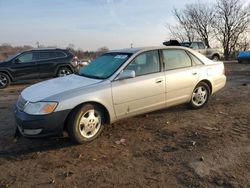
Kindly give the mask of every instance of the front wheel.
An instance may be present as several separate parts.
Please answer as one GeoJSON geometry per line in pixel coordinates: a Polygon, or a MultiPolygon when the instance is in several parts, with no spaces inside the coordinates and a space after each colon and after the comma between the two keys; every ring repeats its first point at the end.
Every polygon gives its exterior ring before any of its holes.
{"type": "Polygon", "coordinates": [[[74,110],[70,116],[69,119],[67,126],[68,133],[71,139],[75,142],[80,144],[94,139],[99,136],[102,131],[104,127],[104,123],[105,121],[102,109],[95,105],[90,104],[86,104],[74,110]]]}
{"type": "Polygon", "coordinates": [[[10,79],[8,75],[4,73],[0,72],[0,89],[6,88],[10,83],[10,79]]]}
{"type": "Polygon", "coordinates": [[[191,107],[191,108],[195,109],[199,109],[206,105],[207,101],[208,102],[210,95],[210,87],[204,82],[200,82],[195,88],[192,94],[191,100],[189,104],[191,107]]]}

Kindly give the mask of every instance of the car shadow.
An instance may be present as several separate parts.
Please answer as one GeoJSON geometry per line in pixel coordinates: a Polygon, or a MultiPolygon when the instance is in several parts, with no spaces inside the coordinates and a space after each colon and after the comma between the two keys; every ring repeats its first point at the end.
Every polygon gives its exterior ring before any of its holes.
{"type": "MultiPolygon", "coordinates": [[[[64,137],[60,137],[54,138],[56,137],[36,138],[23,138],[25,137],[14,138],[14,135],[9,135],[9,134],[4,136],[5,138],[5,142],[0,144],[1,147],[1,145],[5,145],[6,146],[2,149],[0,146],[0,159],[12,160],[16,160],[20,158],[34,153],[55,150],[59,150],[64,148],[68,148],[78,146],[77,144],[71,141],[67,135],[62,136],[64,137]]],[[[172,107],[152,112],[146,114],[147,115],[155,117],[156,116],[161,116],[166,114],[167,113],[177,113],[182,112],[188,110],[187,105],[181,105],[173,107],[172,107]]],[[[135,117],[137,118],[145,118],[145,113],[144,115],[141,115],[135,117]]],[[[90,144],[94,141],[90,142],[84,143],[84,147],[90,144]]],[[[103,134],[99,136],[101,140],[103,134]]],[[[15,131],[11,131],[12,133],[15,131]]]]}
{"type": "Polygon", "coordinates": [[[8,144],[8,147],[3,148],[5,149],[0,150],[0,159],[15,160],[20,157],[23,156],[33,153],[41,152],[45,151],[56,150],[69,147],[76,146],[76,144],[71,141],[68,137],[52,138],[37,138],[29,139],[22,137],[16,138],[15,139],[13,135],[12,138],[5,144],[8,144]]]}

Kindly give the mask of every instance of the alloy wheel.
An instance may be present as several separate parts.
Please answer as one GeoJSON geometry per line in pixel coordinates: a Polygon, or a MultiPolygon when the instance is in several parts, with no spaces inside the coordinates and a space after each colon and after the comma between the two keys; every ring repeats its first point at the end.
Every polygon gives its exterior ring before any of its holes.
{"type": "Polygon", "coordinates": [[[80,132],[83,137],[90,138],[96,135],[96,134],[99,130],[101,126],[101,114],[97,111],[93,109],[91,109],[89,110],[83,114],[80,120],[79,124],[79,128],[80,132]]]}
{"type": "Polygon", "coordinates": [[[207,101],[208,95],[208,89],[207,91],[206,87],[202,86],[198,86],[194,91],[192,97],[192,102],[197,106],[201,106],[207,101]]]}
{"type": "Polygon", "coordinates": [[[68,75],[72,73],[71,72],[70,70],[66,68],[62,68],[61,70],[60,68],[58,75],[59,77],[63,77],[68,75]]]}
{"type": "Polygon", "coordinates": [[[0,75],[0,87],[4,88],[8,83],[8,79],[5,75],[1,74],[0,75]]]}

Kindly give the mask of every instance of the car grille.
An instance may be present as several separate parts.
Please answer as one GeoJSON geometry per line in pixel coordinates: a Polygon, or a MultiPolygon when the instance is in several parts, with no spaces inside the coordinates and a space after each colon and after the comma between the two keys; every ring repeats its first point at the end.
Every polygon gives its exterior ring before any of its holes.
{"type": "Polygon", "coordinates": [[[22,111],[24,110],[25,106],[26,105],[28,101],[26,101],[20,94],[17,104],[18,109],[22,111]]]}

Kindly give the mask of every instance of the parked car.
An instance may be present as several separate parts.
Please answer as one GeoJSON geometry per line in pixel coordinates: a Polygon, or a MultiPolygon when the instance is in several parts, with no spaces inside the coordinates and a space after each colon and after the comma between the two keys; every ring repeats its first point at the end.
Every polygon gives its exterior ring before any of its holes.
{"type": "Polygon", "coordinates": [[[237,58],[239,63],[243,63],[246,62],[250,63],[250,50],[248,51],[241,51],[238,56],[237,58]]]}
{"type": "Polygon", "coordinates": [[[54,49],[35,49],[23,52],[16,55],[8,59],[3,62],[0,62],[0,89],[7,87],[10,83],[23,80],[43,78],[54,77],[59,77],[74,73],[77,65],[77,63],[74,63],[72,60],[74,56],[67,50],[60,49],[56,48],[54,49]]]}
{"type": "Polygon", "coordinates": [[[90,61],[88,60],[80,60],[78,63],[79,67],[84,67],[88,65],[89,65],[90,61]]]}
{"type": "Polygon", "coordinates": [[[224,74],[224,66],[223,62],[214,62],[208,59],[204,56],[188,48],[180,47],[155,47],[151,48],[135,48],[113,51],[104,54],[93,61],[87,66],[82,68],[78,75],[74,74],[65,77],[48,80],[31,86],[23,90],[16,104],[15,115],[17,126],[23,136],[28,137],[39,137],[53,135],[61,135],[65,129],[73,141],[80,143],[93,140],[100,134],[103,129],[105,124],[113,123],[121,119],[184,103],[188,103],[192,108],[197,109],[201,108],[206,105],[211,95],[223,88],[226,82],[226,78],[224,74]]]}
{"type": "Polygon", "coordinates": [[[207,48],[203,42],[182,42],[184,43],[179,43],[183,46],[189,47],[202,54],[210,59],[215,60],[213,61],[217,61],[219,60],[223,57],[223,53],[221,49],[217,48],[207,48]]]}
{"type": "Polygon", "coordinates": [[[182,42],[180,43],[176,40],[169,40],[171,41],[167,41],[163,42],[164,45],[169,46],[182,46],[186,47],[191,48],[196,51],[202,54],[208,58],[213,60],[216,61],[220,60],[223,56],[223,53],[221,49],[215,48],[207,48],[203,42],[182,42]]]}

